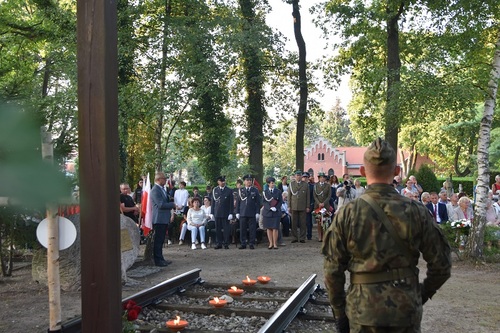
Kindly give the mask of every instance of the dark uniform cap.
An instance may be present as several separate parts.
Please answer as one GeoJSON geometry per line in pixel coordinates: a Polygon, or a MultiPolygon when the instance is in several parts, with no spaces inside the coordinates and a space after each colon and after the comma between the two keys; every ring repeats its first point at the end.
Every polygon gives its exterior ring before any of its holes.
{"type": "Polygon", "coordinates": [[[310,177],[310,174],[308,172],[304,172],[302,175],[302,177],[310,177]]]}
{"type": "Polygon", "coordinates": [[[374,141],[369,146],[364,154],[364,162],[370,164],[379,166],[395,164],[396,160],[396,154],[394,150],[387,141],[384,140],[379,137],[374,141]]]}
{"type": "Polygon", "coordinates": [[[297,175],[302,175],[302,171],[300,170],[296,170],[295,173],[297,175]]]}
{"type": "Polygon", "coordinates": [[[243,176],[243,180],[247,180],[248,179],[252,180],[253,178],[254,177],[250,174],[245,175],[243,176]]]}
{"type": "Polygon", "coordinates": [[[326,177],[325,173],[323,172],[319,172],[318,175],[318,177],[326,177]]]}
{"type": "Polygon", "coordinates": [[[267,178],[266,179],[266,183],[275,182],[276,182],[276,179],[273,177],[269,177],[267,178]]]}
{"type": "Polygon", "coordinates": [[[225,182],[225,176],[219,176],[217,179],[217,181],[225,182]]]}

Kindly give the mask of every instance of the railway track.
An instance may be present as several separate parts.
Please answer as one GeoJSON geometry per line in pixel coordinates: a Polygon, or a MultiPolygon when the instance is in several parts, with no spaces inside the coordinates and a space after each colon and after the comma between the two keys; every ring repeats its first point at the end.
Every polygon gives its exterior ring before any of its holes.
{"type": "MultiPolygon", "coordinates": [[[[136,321],[139,326],[136,330],[142,333],[159,332],[177,332],[166,327],[166,321],[173,319],[178,315],[189,322],[188,327],[181,331],[186,333],[203,332],[250,332],[267,333],[290,332],[308,332],[321,331],[320,326],[327,328],[331,331],[333,327],[332,321],[333,317],[325,294],[315,282],[316,274],[311,275],[297,288],[286,288],[277,286],[273,283],[250,286],[243,286],[241,281],[233,285],[245,290],[242,296],[230,296],[228,290],[231,285],[218,283],[205,282],[200,276],[201,269],[195,269],[171,279],[167,280],[160,284],[123,299],[123,303],[132,300],[143,307],[142,316],[136,321]],[[209,304],[209,300],[226,294],[228,303],[225,307],[215,308],[209,304]]],[[[70,322],[63,324],[62,332],[81,332],[81,319],[77,318],[70,322]]]]}

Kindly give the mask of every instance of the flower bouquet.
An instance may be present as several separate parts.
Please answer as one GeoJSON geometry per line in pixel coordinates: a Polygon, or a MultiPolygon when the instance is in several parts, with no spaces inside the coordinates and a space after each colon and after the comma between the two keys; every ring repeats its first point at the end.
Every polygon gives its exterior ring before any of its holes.
{"type": "Polygon", "coordinates": [[[452,230],[453,229],[464,229],[462,230],[468,229],[466,230],[470,229],[471,225],[471,221],[470,220],[463,219],[459,220],[450,222],[452,230]]]}
{"type": "Polygon", "coordinates": [[[138,316],[142,309],[140,305],[139,307],[134,300],[130,300],[122,306],[124,311],[122,317],[122,333],[135,333],[136,329],[136,325],[133,323],[138,317],[138,316]]]}
{"type": "Polygon", "coordinates": [[[322,227],[323,231],[327,230],[331,223],[331,218],[332,214],[330,211],[323,207],[324,208],[318,208],[312,212],[315,218],[315,221],[322,227]]]}
{"type": "Polygon", "coordinates": [[[469,230],[471,226],[471,220],[461,219],[462,220],[452,221],[450,223],[451,228],[456,230],[457,232],[455,243],[457,243],[460,251],[464,251],[463,250],[468,239],[469,230]]]}

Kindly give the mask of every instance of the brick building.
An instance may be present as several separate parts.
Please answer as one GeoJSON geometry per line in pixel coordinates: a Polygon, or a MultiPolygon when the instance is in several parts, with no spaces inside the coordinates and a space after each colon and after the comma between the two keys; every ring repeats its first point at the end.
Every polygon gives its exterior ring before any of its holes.
{"type": "MultiPolygon", "coordinates": [[[[310,173],[314,178],[318,172],[323,172],[329,176],[334,175],[340,178],[346,173],[354,177],[360,177],[359,167],[363,164],[363,157],[366,147],[335,147],[326,139],[321,137],[304,150],[304,170],[310,173]]],[[[417,155],[417,161],[416,166],[417,170],[423,164],[435,164],[429,158],[417,155]]],[[[397,163],[401,165],[401,152],[398,148],[397,163]]],[[[403,152],[403,157],[405,160],[408,156],[408,153],[403,152]]]]}

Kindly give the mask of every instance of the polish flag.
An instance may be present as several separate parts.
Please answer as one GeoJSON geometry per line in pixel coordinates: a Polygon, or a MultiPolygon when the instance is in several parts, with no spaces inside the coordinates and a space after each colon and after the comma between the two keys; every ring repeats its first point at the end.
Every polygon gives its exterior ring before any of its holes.
{"type": "Polygon", "coordinates": [[[151,200],[149,196],[151,189],[149,173],[148,174],[144,184],[141,202],[141,212],[143,217],[143,221],[142,226],[144,236],[147,236],[152,228],[152,205],[151,200]]]}
{"type": "Polygon", "coordinates": [[[262,191],[262,187],[259,182],[255,179],[254,180],[253,185],[257,188],[259,192],[262,191]]]}

